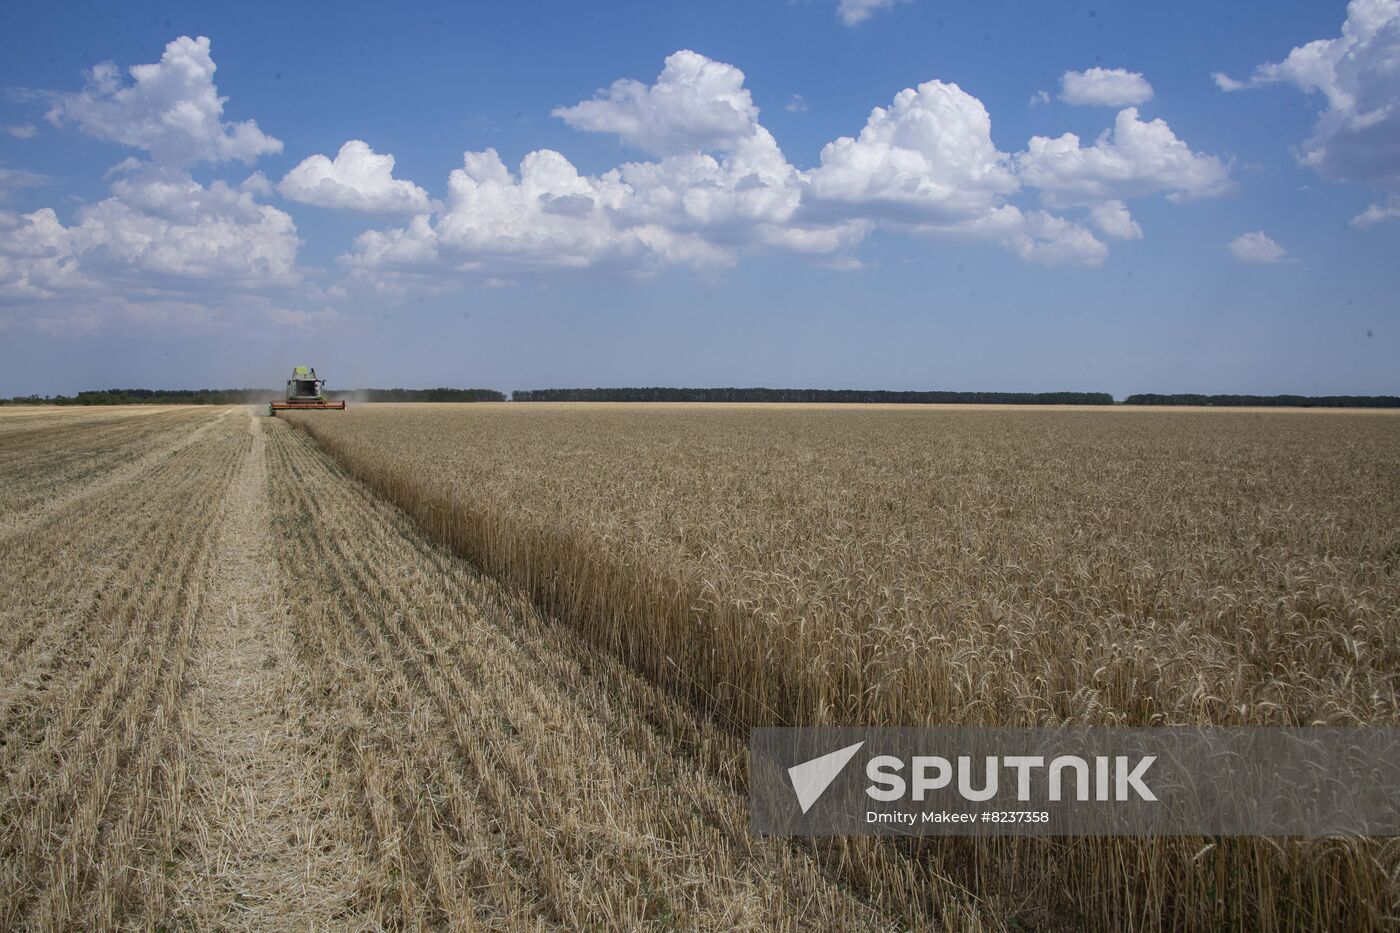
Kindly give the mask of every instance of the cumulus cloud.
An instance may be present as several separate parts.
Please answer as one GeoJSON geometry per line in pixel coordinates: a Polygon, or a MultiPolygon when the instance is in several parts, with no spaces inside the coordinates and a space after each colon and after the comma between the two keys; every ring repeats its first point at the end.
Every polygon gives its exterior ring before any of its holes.
{"type": "MultiPolygon", "coordinates": [[[[191,176],[188,166],[197,162],[251,161],[282,146],[251,122],[231,123],[222,119],[225,101],[215,89],[208,40],[182,38],[169,43],[159,64],[132,67],[129,80],[108,64],[89,72],[87,89],[75,94],[48,94],[52,122],[74,125],[88,135],[147,151],[149,159],[129,157],[105,172],[110,195],[94,203],[81,203],[67,219],[50,206],[22,214],[0,209],[0,316],[55,334],[95,332],[118,322],[193,331],[250,319],[290,326],[326,317],[327,309],[299,312],[301,302],[318,309],[336,290],[314,286],[296,261],[301,244],[292,217],[257,199],[273,190],[260,171],[236,185],[221,179],[202,183],[191,176]]],[[[19,172],[8,179],[30,185],[42,178],[19,172]]]]}
{"type": "Polygon", "coordinates": [[[1049,265],[1080,265],[1094,267],[1101,265],[1108,256],[1108,248],[1082,225],[1042,210],[1024,211],[1015,205],[1004,204],[974,218],[956,223],[921,225],[916,232],[934,236],[949,235],[994,241],[1023,259],[1049,265]]]}
{"type": "Polygon", "coordinates": [[[1400,218],[1400,196],[1393,195],[1386,204],[1376,203],[1368,206],[1366,210],[1354,217],[1350,222],[1352,226],[1363,229],[1372,225],[1394,219],[1400,218]]]}
{"type": "MultiPolygon", "coordinates": [[[[1083,226],[1044,211],[1030,211],[1022,214],[1019,223],[1011,225],[1009,232],[1003,236],[1003,242],[1025,259],[1052,265],[1077,265],[1100,266],[1108,256],[1108,248],[1083,226]]],[[[1004,207],[1003,211],[1015,209],[1004,207]]]]}
{"type": "MultiPolygon", "coordinates": [[[[1144,122],[1131,107],[1091,146],[1072,135],[1033,138],[1024,153],[1003,153],[992,141],[990,116],[981,101],[955,84],[934,80],[898,92],[887,107],[874,107],[858,133],[826,144],[812,169],[794,167],[763,123],[741,69],[685,49],[670,55],[651,84],[626,78],[554,114],[579,131],[611,134],[638,154],[599,175],[581,172],[561,152],[539,148],[509,168],[494,150],[465,153],[440,203],[411,181],[394,178],[395,158],[352,138],[336,154],[305,157],[275,185],[260,171],[236,181],[197,182],[189,170],[194,163],[251,162],[282,147],[252,121],[226,121],[208,40],[183,37],[168,44],[160,61],[121,72],[111,63],[94,67],[80,93],[50,94],[50,121],[146,152],[109,169],[110,197],[78,208],[67,222],[52,208],[23,214],[0,210],[0,303],[62,303],[71,325],[111,312],[137,318],[149,306],[154,319],[188,311],[192,318],[241,303],[268,321],[294,327],[331,319],[336,289],[314,287],[296,261],[301,241],[289,214],[261,201],[277,190],[290,201],[404,217],[396,225],[364,232],[341,260],[353,275],[379,288],[448,288],[466,276],[488,284],[524,280],[539,271],[597,269],[641,275],[671,265],[698,268],[730,265],[748,251],[786,250],[832,268],[861,268],[853,251],[872,230],[990,242],[1032,262],[1095,266],[1107,258],[1103,238],[1136,239],[1143,235],[1125,202],[1146,195],[1201,196],[1223,190],[1229,179],[1220,160],[1193,152],[1160,120],[1144,122]]],[[[1141,75],[1093,68],[1065,82],[1066,95],[1109,101],[1108,84],[1133,84],[1141,75]]],[[[853,24],[894,3],[845,1],[842,17],[853,24]]],[[[40,176],[0,167],[0,198],[40,176]]],[[[1383,218],[1390,209],[1377,206],[1356,220],[1359,225],[1383,218]]],[[[799,113],[807,104],[795,94],[787,108],[799,113]]]]}
{"type": "Polygon", "coordinates": [[[448,202],[434,224],[428,216],[416,216],[406,228],[367,232],[358,238],[346,262],[358,269],[412,270],[442,264],[455,271],[486,271],[574,268],[613,264],[631,267],[674,263],[701,265],[727,262],[729,256],[699,238],[677,233],[655,224],[622,225],[614,216],[629,194],[617,177],[594,178],[582,175],[562,154],[549,150],[533,151],[522,160],[518,174],[510,172],[494,149],[465,153],[463,167],[450,173],[448,202]]]}
{"type": "MultiPolygon", "coordinates": [[[[342,261],[359,277],[385,289],[470,276],[482,282],[521,280],[521,273],[602,267],[636,274],[674,265],[700,267],[732,264],[748,250],[781,250],[810,255],[827,267],[860,268],[852,250],[876,227],[916,236],[988,240],[1032,262],[1095,265],[1104,262],[1108,249],[1089,226],[1110,239],[1142,238],[1125,201],[1146,195],[1203,196],[1224,190],[1229,178],[1220,160],[1193,152],[1160,119],[1144,123],[1133,108],[1120,113],[1116,125],[1088,147],[1071,134],[1056,139],[1034,138],[1027,151],[1011,156],[992,142],[990,116],[981,101],[955,84],[935,80],[899,92],[887,107],[874,107],[859,134],[829,142],[809,171],[792,166],[760,119],[741,69],[684,49],[668,57],[653,84],[623,78],[586,101],[553,112],[576,130],[609,134],[650,156],[589,176],[553,149],[530,151],[513,171],[494,150],[468,153],[449,179],[447,201],[419,211],[404,225],[363,233],[342,261]],[[1025,209],[1012,201],[1038,191],[1042,209],[1025,209]],[[1051,211],[1086,208],[1084,223],[1051,211]]],[[[318,156],[310,162],[324,175],[336,164],[318,156]]],[[[390,164],[378,171],[378,187],[391,181],[390,164]]]]}
{"type": "Polygon", "coordinates": [[[418,214],[427,212],[432,208],[426,191],[407,180],[392,178],[396,159],[390,154],[377,154],[362,140],[349,140],[341,147],[334,160],[318,154],[308,157],[286,174],[278,186],[279,192],[291,201],[318,206],[384,214],[418,214]]]}
{"type": "Polygon", "coordinates": [[[1124,69],[1109,69],[1094,67],[1082,72],[1066,70],[1061,78],[1060,99],[1069,104],[1078,105],[1121,107],[1141,104],[1151,99],[1154,93],[1153,88],[1141,73],[1131,72],[1124,69]]]}
{"type": "Polygon", "coordinates": [[[552,113],[576,129],[614,134],[640,150],[658,155],[729,149],[754,133],[758,124],[758,110],[744,84],[745,74],[735,67],[686,49],[669,55],[659,76],[651,86],[632,79],[621,79],[593,99],[568,107],[556,108],[552,113]]]}
{"type": "Polygon", "coordinates": [[[114,63],[103,63],[89,70],[84,91],[56,95],[47,118],[56,125],[70,123],[89,136],[149,152],[156,162],[177,167],[203,161],[218,163],[239,160],[249,164],[262,155],[281,152],[282,142],[263,133],[254,121],[226,122],[222,117],[227,98],[219,96],[213,80],[216,67],[210,54],[210,39],[181,37],[167,45],[159,63],[133,66],[129,71],[131,79],[128,83],[114,63]]]}
{"type": "Polygon", "coordinates": [[[66,232],[51,209],[46,208],[26,215],[20,215],[0,210],[0,304],[21,300],[51,298],[59,291],[85,283],[68,249],[66,232]]]}
{"type": "Polygon", "coordinates": [[[1262,264],[1278,263],[1287,258],[1287,251],[1260,230],[1243,234],[1228,244],[1228,249],[1239,260],[1243,262],[1262,264]]]}
{"type": "Polygon", "coordinates": [[[819,166],[808,175],[811,192],[817,200],[858,213],[882,213],[891,218],[912,221],[967,219],[984,213],[1019,188],[1008,156],[997,150],[990,137],[991,119],[981,101],[954,84],[935,80],[898,93],[889,108],[874,107],[858,137],[841,137],[822,148],[819,166]]]}
{"type": "Polygon", "coordinates": [[[240,190],[250,194],[268,197],[272,195],[274,191],[273,185],[262,172],[258,171],[247,176],[239,185],[240,190]]]}
{"type": "Polygon", "coordinates": [[[855,26],[869,19],[877,13],[891,9],[899,2],[904,2],[904,0],[838,0],[837,11],[838,18],[845,26],[855,26]]]}
{"type": "Polygon", "coordinates": [[[1090,206],[1089,210],[1092,223],[1103,234],[1113,238],[1127,240],[1141,239],[1143,235],[1141,228],[1132,217],[1125,203],[1120,200],[1111,200],[1090,206]]]}
{"type": "Polygon", "coordinates": [[[1211,77],[1219,89],[1228,92],[1246,89],[1251,86],[1250,82],[1237,80],[1232,78],[1223,72],[1214,72],[1211,77]]]}
{"type": "Polygon", "coordinates": [[[661,157],[653,162],[629,162],[603,175],[598,184],[620,193],[607,206],[613,219],[625,226],[654,225],[686,232],[704,232],[712,240],[734,244],[749,239],[810,241],[804,233],[786,234],[801,199],[800,173],[789,164],[771,133],[760,122],[741,70],[690,51],[670,55],[657,82],[649,87],[626,81],[616,82],[606,96],[555,112],[578,129],[610,133],[661,157]]]}
{"type": "Polygon", "coordinates": [[[1229,177],[1220,160],[1193,152],[1160,120],[1143,122],[1134,108],[1120,112],[1115,127],[1086,148],[1073,133],[1054,139],[1034,136],[1025,152],[1012,156],[998,150],[992,141],[990,116],[980,101],[954,84],[932,81],[899,93],[889,108],[875,108],[858,138],[844,137],[824,147],[819,166],[807,174],[808,213],[830,211],[920,233],[983,236],[993,239],[1025,258],[1043,262],[1100,264],[1108,251],[1087,227],[1045,211],[1022,211],[1007,200],[1025,187],[1035,189],[1049,208],[1089,207],[1091,222],[1103,235],[1120,239],[1139,239],[1143,233],[1130,214],[1124,200],[1164,192],[1180,196],[1203,196],[1224,190],[1229,177]]]}
{"type": "Polygon", "coordinates": [[[23,123],[23,124],[4,126],[3,131],[10,136],[19,139],[29,139],[34,137],[37,133],[36,127],[31,123],[23,123]]]}
{"type": "Polygon", "coordinates": [[[1301,145],[1300,160],[1325,178],[1366,183],[1394,191],[1400,188],[1400,53],[1400,0],[1351,0],[1339,37],[1316,40],[1293,49],[1281,62],[1260,64],[1247,80],[1237,80],[1219,72],[1214,77],[1217,85],[1228,92],[1282,82],[1321,96],[1327,105],[1318,116],[1311,136],[1301,145]]]}
{"type": "Polygon", "coordinates": [[[25,170],[17,169],[7,169],[0,163],[0,204],[7,202],[16,192],[25,188],[38,187],[48,183],[46,176],[25,170]]]}
{"type": "Polygon", "coordinates": [[[802,197],[803,177],[785,158],[772,134],[761,125],[741,70],[683,50],[670,56],[654,85],[622,79],[591,100],[554,112],[578,130],[609,133],[657,157],[654,161],[627,162],[598,176],[583,175],[564,155],[548,149],[530,152],[513,173],[494,150],[465,153],[463,167],[450,174],[448,202],[433,216],[417,216],[405,227],[362,234],[345,261],[366,277],[378,270],[413,276],[432,269],[475,272],[613,267],[644,273],[668,265],[700,267],[732,264],[741,248],[768,248],[808,254],[828,254],[856,244],[870,225],[858,219],[807,220],[797,216],[802,197]]]}
{"type": "Polygon", "coordinates": [[[0,300],[31,301],[58,298],[79,302],[118,297],[118,293],[148,294],[207,294],[293,286],[300,280],[295,258],[300,244],[291,216],[219,181],[203,187],[182,170],[152,167],[124,176],[112,183],[112,197],[79,209],[73,223],[65,226],[51,207],[20,216],[8,215],[0,232],[0,300]]]}
{"type": "Polygon", "coordinates": [[[797,113],[802,113],[808,111],[809,107],[801,94],[793,94],[785,107],[788,112],[797,113]]]}
{"type": "Polygon", "coordinates": [[[1104,132],[1091,146],[1082,146],[1078,136],[1069,132],[1057,138],[1033,136],[1026,151],[1015,158],[1020,180],[1041,190],[1045,203],[1058,206],[1083,205],[1168,192],[1174,197],[1200,197],[1221,193],[1229,184],[1227,168],[1218,158],[1193,152],[1161,118],[1142,122],[1135,107],[1119,111],[1113,128],[1104,132]]]}
{"type": "Polygon", "coordinates": [[[677,235],[659,225],[645,224],[624,227],[613,221],[614,214],[626,207],[627,191],[614,176],[597,179],[584,176],[562,155],[549,149],[532,152],[521,161],[518,176],[510,173],[494,150],[465,154],[464,165],[449,176],[449,204],[436,229],[439,248],[473,259],[509,260],[516,264],[578,267],[619,260],[656,259],[695,264],[722,261],[726,258],[703,240],[677,235]]]}
{"type": "Polygon", "coordinates": [[[1100,265],[1107,250],[1085,227],[1043,211],[1024,211],[1006,201],[1020,189],[1012,158],[996,148],[991,139],[991,119],[981,101],[950,82],[932,81],[898,93],[888,108],[875,107],[858,137],[842,137],[823,148],[819,166],[806,175],[809,197],[808,214],[857,217],[901,231],[933,237],[958,237],[993,240],[1025,259],[1052,264],[1073,263],[1100,265]]]}

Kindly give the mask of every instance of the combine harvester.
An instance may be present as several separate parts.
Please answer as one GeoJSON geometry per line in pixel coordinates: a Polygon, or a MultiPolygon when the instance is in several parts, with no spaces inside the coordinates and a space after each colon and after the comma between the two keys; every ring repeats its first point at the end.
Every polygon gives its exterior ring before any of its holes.
{"type": "Polygon", "coordinates": [[[346,404],[343,400],[327,401],[321,391],[326,380],[319,379],[313,367],[296,366],[287,384],[285,401],[274,401],[269,404],[269,414],[284,410],[344,410],[346,404]]]}

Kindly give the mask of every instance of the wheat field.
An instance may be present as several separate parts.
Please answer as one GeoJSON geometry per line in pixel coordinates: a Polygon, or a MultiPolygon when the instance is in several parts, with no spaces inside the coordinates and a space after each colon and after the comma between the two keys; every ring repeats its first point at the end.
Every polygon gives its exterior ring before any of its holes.
{"type": "MultiPolygon", "coordinates": [[[[751,836],[741,774],[745,744],[675,698],[431,540],[290,426],[246,410],[0,411],[0,467],[6,504],[0,538],[0,929],[378,930],[383,929],[889,929],[895,907],[832,876],[819,853],[751,836]]],[[[975,903],[951,888],[939,894],[939,907],[959,925],[981,925],[975,903]]]]}
{"type": "MultiPolygon", "coordinates": [[[[351,471],[419,521],[422,527],[578,630],[589,642],[684,696],[733,733],[770,724],[967,725],[1396,725],[1400,650],[1400,420],[1388,414],[1184,411],[1109,412],[795,406],[536,406],[365,406],[344,419],[293,418],[351,471]]],[[[1278,928],[1374,927],[1396,922],[1398,850],[1391,841],[1183,840],[946,840],[905,850],[895,876],[862,863],[888,857],[884,846],[851,844],[844,875],[918,917],[925,892],[949,881],[965,886],[998,922],[1114,928],[1243,925],[1278,928]]]]}
{"type": "Polygon", "coordinates": [[[748,830],[745,730],[766,724],[1397,724],[1400,602],[1400,418],[1359,412],[1079,411],[871,406],[377,405],[267,419],[245,408],[0,409],[0,928],[83,929],[1374,929],[1396,925],[1400,850],[1391,840],[1090,839],[794,840],[758,838],[748,830]]]}

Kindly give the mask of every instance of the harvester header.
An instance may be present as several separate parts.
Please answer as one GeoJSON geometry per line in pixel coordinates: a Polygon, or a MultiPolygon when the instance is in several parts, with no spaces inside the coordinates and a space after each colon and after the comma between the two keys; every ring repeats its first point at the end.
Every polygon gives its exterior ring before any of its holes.
{"type": "Polygon", "coordinates": [[[287,384],[285,401],[272,401],[269,406],[269,414],[282,410],[344,410],[345,404],[344,400],[326,401],[322,389],[326,381],[317,377],[314,367],[296,366],[287,384]]]}

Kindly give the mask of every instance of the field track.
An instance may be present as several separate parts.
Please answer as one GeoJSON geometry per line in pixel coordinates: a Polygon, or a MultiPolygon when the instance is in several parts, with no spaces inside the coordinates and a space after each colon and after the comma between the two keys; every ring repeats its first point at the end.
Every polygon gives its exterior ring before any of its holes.
{"type": "MultiPolygon", "coordinates": [[[[0,416],[4,509],[0,543],[0,928],[133,928],[262,929],[495,928],[875,928],[887,925],[877,907],[835,877],[833,855],[757,839],[748,832],[740,742],[696,719],[684,706],[414,531],[407,519],[345,474],[301,432],[243,409],[135,412],[0,416]]],[[[958,927],[976,923],[976,910],[951,887],[936,906],[958,927]]]]}

